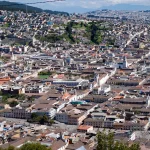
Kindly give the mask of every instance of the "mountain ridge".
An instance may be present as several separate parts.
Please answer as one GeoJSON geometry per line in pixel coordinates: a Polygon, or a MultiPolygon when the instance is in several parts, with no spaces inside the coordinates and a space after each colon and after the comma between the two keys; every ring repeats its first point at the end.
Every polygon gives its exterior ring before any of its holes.
{"type": "Polygon", "coordinates": [[[4,1],[0,1],[0,10],[16,11],[20,11],[19,10],[24,12],[28,11],[26,12],[32,13],[36,12],[37,13],[46,12],[52,14],[61,14],[68,15],[70,14],[66,12],[56,11],[48,10],[44,10],[40,8],[31,6],[25,4],[14,2],[4,1]]]}
{"type": "Polygon", "coordinates": [[[140,5],[126,4],[116,4],[118,5],[114,5],[101,8],[102,9],[118,10],[122,10],[133,11],[139,11],[144,10],[142,11],[146,10],[150,10],[150,6],[140,5]]]}

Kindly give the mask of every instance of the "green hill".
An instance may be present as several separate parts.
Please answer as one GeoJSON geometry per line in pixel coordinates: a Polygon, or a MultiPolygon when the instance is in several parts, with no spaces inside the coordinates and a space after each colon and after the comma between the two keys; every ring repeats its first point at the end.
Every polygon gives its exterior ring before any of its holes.
{"type": "Polygon", "coordinates": [[[25,12],[26,12],[26,7],[29,14],[30,13],[34,13],[32,12],[40,13],[44,11],[45,12],[52,14],[62,14],[69,15],[68,13],[64,12],[55,11],[47,10],[43,10],[39,8],[27,5],[20,3],[5,1],[0,1],[0,10],[15,11],[20,11],[18,10],[25,12]]]}
{"type": "MultiPolygon", "coordinates": [[[[26,5],[24,4],[13,2],[4,1],[0,1],[0,10],[16,11],[20,11],[18,10],[26,12],[26,5]]],[[[28,12],[35,12],[39,13],[42,12],[42,9],[36,7],[28,6],[27,7],[28,12]]]]}
{"type": "Polygon", "coordinates": [[[69,13],[65,12],[57,11],[48,10],[44,10],[44,12],[46,12],[50,14],[60,14],[69,16],[69,13]]]}

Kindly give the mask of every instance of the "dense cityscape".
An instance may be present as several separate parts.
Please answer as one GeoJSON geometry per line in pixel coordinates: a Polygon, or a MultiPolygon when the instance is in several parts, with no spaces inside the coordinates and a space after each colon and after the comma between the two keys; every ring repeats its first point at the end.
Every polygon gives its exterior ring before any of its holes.
{"type": "Polygon", "coordinates": [[[150,150],[150,144],[150,70],[150,11],[116,11],[104,9],[81,14],[71,14],[59,12],[54,14],[47,12],[31,12],[1,10],[0,13],[0,147],[4,149],[9,147],[10,145],[14,148],[21,148],[24,144],[31,143],[37,143],[43,145],[53,150],[110,150],[106,145],[110,144],[115,146],[111,150],[125,150],[126,143],[130,146],[130,150],[150,150]],[[117,142],[122,144],[122,148],[115,147],[117,142]],[[113,136],[113,144],[109,141],[113,136]],[[105,138],[109,140],[101,142],[105,138]]]}

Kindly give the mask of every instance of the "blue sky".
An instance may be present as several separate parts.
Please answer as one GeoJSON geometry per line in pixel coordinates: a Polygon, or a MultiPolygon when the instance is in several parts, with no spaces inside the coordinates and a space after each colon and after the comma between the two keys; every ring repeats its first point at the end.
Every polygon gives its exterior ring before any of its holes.
{"type": "MultiPolygon", "coordinates": [[[[130,9],[133,5],[133,10],[134,8],[133,4],[134,5],[138,5],[139,7],[137,8],[141,8],[140,7],[144,9],[144,8],[148,9],[149,8],[150,10],[150,0],[65,0],[67,1],[59,2],[54,2],[43,4],[33,5],[39,7],[43,9],[58,10],[62,11],[75,12],[84,12],[92,10],[96,10],[98,9],[107,7],[110,8],[113,6],[118,5],[119,8],[120,4],[123,8],[123,4],[124,6],[124,10],[128,9],[128,4],[130,7],[130,9]]],[[[45,0],[10,0],[8,1],[17,2],[25,3],[32,2],[36,2],[47,1],[45,0]]],[[[0,1],[4,1],[2,0],[0,0],[0,1]]],[[[117,7],[115,7],[116,8],[117,10],[117,7]]]]}

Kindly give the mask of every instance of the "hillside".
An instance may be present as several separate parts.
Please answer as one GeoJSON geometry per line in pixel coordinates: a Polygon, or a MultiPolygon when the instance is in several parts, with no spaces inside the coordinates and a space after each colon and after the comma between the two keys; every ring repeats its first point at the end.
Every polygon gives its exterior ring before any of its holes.
{"type": "MultiPolygon", "coordinates": [[[[97,45],[104,41],[107,41],[107,44],[110,45],[114,45],[115,40],[108,36],[109,31],[113,30],[112,29],[112,24],[110,24],[106,22],[101,21],[99,22],[89,22],[91,23],[75,22],[72,21],[66,24],[62,25],[62,28],[64,28],[64,32],[61,35],[56,32],[57,29],[56,29],[54,33],[53,31],[49,33],[49,34],[45,36],[41,35],[36,35],[36,39],[42,41],[40,42],[45,42],[54,43],[59,42],[61,41],[66,42],[66,41],[73,44],[76,43],[93,44],[97,44],[97,45]]],[[[57,28],[57,26],[55,27],[57,28]]]]}
{"type": "Polygon", "coordinates": [[[51,14],[58,14],[67,15],[68,17],[69,13],[60,11],[56,11],[48,10],[44,10],[44,12],[51,14]]]}
{"type": "MultiPolygon", "coordinates": [[[[4,1],[0,1],[0,10],[16,11],[20,11],[18,10],[25,12],[26,12],[26,5],[24,4],[14,2],[4,1]]],[[[47,10],[43,10],[39,8],[27,5],[27,11],[30,13],[36,12],[37,13],[44,12],[42,11],[52,14],[61,14],[70,15],[68,13],[64,12],[55,11],[47,10]]]]}
{"type": "MultiPolygon", "coordinates": [[[[26,5],[13,2],[4,1],[0,1],[0,9],[3,10],[15,11],[19,11],[20,10],[25,12],[26,10],[26,5]]],[[[42,9],[35,7],[29,6],[27,8],[29,13],[30,12],[39,12],[37,13],[42,12],[42,9]]]]}
{"type": "Polygon", "coordinates": [[[150,10],[150,6],[142,5],[138,5],[124,4],[116,4],[118,5],[114,5],[101,8],[101,9],[116,10],[120,10],[135,11],[141,11],[144,10],[142,11],[146,10],[144,11],[149,10],[150,10]]]}

